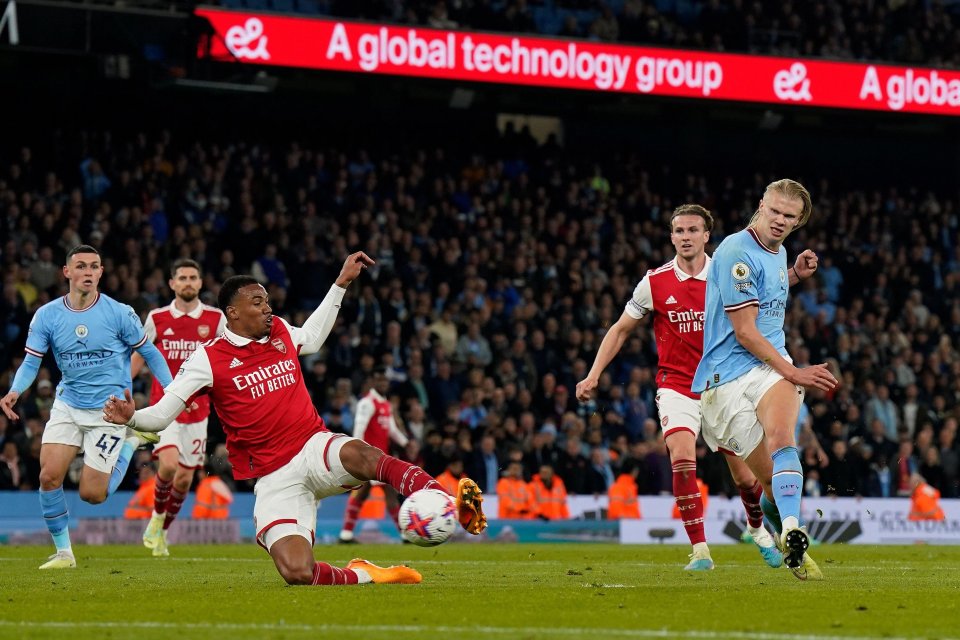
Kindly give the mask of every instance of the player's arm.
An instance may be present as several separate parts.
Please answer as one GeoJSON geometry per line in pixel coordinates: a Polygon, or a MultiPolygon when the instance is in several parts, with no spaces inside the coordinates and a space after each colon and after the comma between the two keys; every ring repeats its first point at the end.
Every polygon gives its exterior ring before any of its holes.
{"type": "Polygon", "coordinates": [[[818,267],[818,256],[811,249],[807,249],[798,255],[793,266],[788,271],[788,276],[789,286],[792,287],[814,275],[818,267]]]}
{"type": "Polygon", "coordinates": [[[373,402],[369,397],[364,397],[357,402],[353,430],[353,436],[364,441],[365,432],[370,420],[374,416],[375,408],[373,402]]]}
{"type": "Polygon", "coordinates": [[[123,305],[120,318],[120,337],[132,350],[138,352],[144,359],[151,372],[164,388],[169,385],[172,380],[168,364],[159,351],[149,339],[135,311],[127,305],[123,305]]]}
{"type": "Polygon", "coordinates": [[[599,382],[600,375],[619,352],[627,339],[636,329],[644,316],[653,311],[652,294],[648,275],[646,275],[637,286],[631,299],[627,304],[621,316],[607,332],[602,340],[593,364],[586,378],[577,384],[575,394],[578,401],[584,402],[590,399],[599,382]]]}
{"type": "Polygon", "coordinates": [[[20,366],[17,370],[9,392],[0,400],[0,406],[7,418],[13,421],[19,420],[19,415],[13,411],[13,407],[16,403],[22,393],[33,384],[39,370],[42,359],[34,354],[28,352],[20,366]]]}
{"type": "Polygon", "coordinates": [[[128,389],[124,389],[124,399],[111,396],[103,408],[103,417],[107,422],[126,425],[139,431],[156,432],[163,430],[184,410],[189,399],[202,389],[212,386],[213,382],[212,369],[205,349],[201,347],[194,351],[184,364],[174,380],[165,388],[163,397],[153,406],[137,410],[128,389]]]}
{"type": "Polygon", "coordinates": [[[43,356],[49,348],[50,338],[49,334],[45,327],[43,308],[40,308],[31,321],[25,347],[26,355],[15,375],[9,391],[0,401],[0,407],[7,418],[13,421],[19,420],[19,416],[13,411],[13,407],[23,392],[33,384],[38,373],[43,356]]]}
{"type": "Polygon", "coordinates": [[[396,421],[395,416],[391,413],[389,420],[388,433],[391,440],[401,447],[405,447],[409,444],[409,439],[400,428],[396,421]]]}
{"type": "Polygon", "coordinates": [[[169,365],[160,352],[152,342],[147,341],[145,336],[144,341],[139,347],[135,348],[135,354],[139,354],[145,362],[153,375],[164,388],[168,386],[172,381],[169,365]]]}
{"type": "Polygon", "coordinates": [[[291,336],[295,344],[300,345],[300,355],[310,354],[319,351],[334,326],[346,289],[359,275],[365,268],[375,265],[374,261],[361,250],[348,256],[341,270],[340,274],[320,305],[308,318],[301,328],[291,328],[291,336]]]}
{"type": "Polygon", "coordinates": [[[761,333],[756,325],[759,307],[756,303],[725,311],[731,322],[737,342],[763,363],[769,365],[789,382],[806,387],[813,387],[828,391],[836,387],[837,381],[824,363],[803,368],[797,368],[780,354],[777,350],[761,333]]]}
{"type": "MultiPolygon", "coordinates": [[[[143,325],[143,330],[148,342],[155,343],[157,335],[156,332],[156,326],[153,319],[153,311],[147,317],[143,325]]],[[[133,351],[131,358],[131,378],[135,379],[140,373],[145,363],[144,358],[137,351],[133,351]]]]}

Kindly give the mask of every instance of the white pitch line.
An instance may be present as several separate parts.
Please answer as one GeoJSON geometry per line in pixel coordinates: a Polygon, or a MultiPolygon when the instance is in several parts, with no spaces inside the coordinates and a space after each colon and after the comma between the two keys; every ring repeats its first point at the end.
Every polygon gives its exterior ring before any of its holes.
{"type": "MultiPolygon", "coordinates": [[[[629,638],[685,638],[701,640],[720,640],[726,638],[737,640],[874,640],[880,636],[848,636],[728,631],[652,629],[621,629],[597,627],[585,628],[553,627],[462,627],[439,625],[378,625],[316,624],[230,623],[112,622],[78,621],[74,622],[54,621],[0,621],[0,628],[43,628],[66,629],[82,628],[105,629],[152,629],[220,631],[297,631],[307,633],[345,633],[356,632],[456,634],[462,636],[474,636],[484,634],[498,634],[514,636],[537,634],[598,637],[602,635],[629,638]]],[[[883,640],[916,640],[920,637],[883,636],[883,640]]],[[[945,637],[940,640],[959,640],[945,637]]]]}

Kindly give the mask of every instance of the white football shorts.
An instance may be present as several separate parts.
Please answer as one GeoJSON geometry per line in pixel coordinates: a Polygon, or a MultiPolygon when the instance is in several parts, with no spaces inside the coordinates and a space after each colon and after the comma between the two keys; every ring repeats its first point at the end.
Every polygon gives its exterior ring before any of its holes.
{"type": "Polygon", "coordinates": [[[185,423],[173,422],[166,428],[159,432],[160,441],[154,448],[154,456],[164,449],[174,447],[178,449],[180,466],[190,469],[203,468],[206,449],[208,418],[198,422],[192,423],[185,423]]]}
{"type": "Polygon", "coordinates": [[[267,550],[279,539],[291,535],[300,535],[313,544],[318,504],[321,499],[353,490],[363,483],[348,473],[340,462],[340,450],[347,443],[356,439],[345,435],[329,432],[321,432],[312,436],[297,455],[282,467],[259,479],[255,486],[254,522],[257,542],[267,550]]]}
{"type": "MultiPolygon", "coordinates": [[[[757,406],[768,390],[784,378],[768,365],[760,365],[728,383],[708,389],[701,394],[701,408],[703,416],[703,438],[711,450],[746,458],[763,441],[764,431],[756,415],[757,406]]],[[[802,402],[806,391],[797,385],[797,403],[802,402]]]]}
{"type": "Polygon", "coordinates": [[[686,430],[691,432],[695,438],[699,435],[701,428],[701,413],[700,400],[694,399],[684,395],[672,389],[657,389],[656,400],[661,427],[665,437],[679,430],[686,430]]]}
{"type": "Polygon", "coordinates": [[[103,409],[83,409],[71,407],[58,398],[51,407],[50,418],[43,432],[42,444],[61,444],[79,447],[83,450],[84,464],[102,473],[111,473],[118,459],[127,431],[125,426],[112,424],[103,420],[103,409]]]}

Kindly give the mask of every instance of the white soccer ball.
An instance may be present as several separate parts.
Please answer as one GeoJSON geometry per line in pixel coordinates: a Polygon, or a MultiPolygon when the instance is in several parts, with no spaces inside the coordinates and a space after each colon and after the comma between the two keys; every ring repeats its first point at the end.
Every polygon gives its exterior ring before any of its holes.
{"type": "Polygon", "coordinates": [[[432,489],[425,489],[416,492],[405,499],[400,508],[399,515],[399,522],[402,537],[415,545],[427,547],[438,545],[449,539],[458,526],[457,510],[454,498],[443,491],[432,489]]]}

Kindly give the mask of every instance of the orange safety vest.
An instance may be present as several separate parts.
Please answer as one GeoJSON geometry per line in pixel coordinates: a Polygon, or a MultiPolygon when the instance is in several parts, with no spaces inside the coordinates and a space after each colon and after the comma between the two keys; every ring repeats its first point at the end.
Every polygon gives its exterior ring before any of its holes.
{"type": "MultiPolygon", "coordinates": [[[[702,503],[704,516],[706,516],[709,499],[708,496],[709,487],[699,478],[696,480],[702,503]]],[[[675,504],[673,510],[673,519],[682,519],[680,514],[679,505],[675,504]]]]}
{"type": "Polygon", "coordinates": [[[552,487],[548,490],[538,473],[532,477],[529,487],[539,514],[551,520],[560,519],[569,519],[570,515],[567,500],[567,493],[562,479],[554,475],[552,487]]]}
{"type": "Polygon", "coordinates": [[[220,478],[212,475],[203,479],[198,485],[196,493],[196,501],[192,513],[193,519],[227,519],[229,515],[229,505],[233,502],[233,498],[229,490],[220,478]]]}
{"type": "Polygon", "coordinates": [[[124,519],[147,519],[151,518],[155,504],[155,487],[156,481],[154,476],[141,485],[128,503],[124,511],[124,519]]]}
{"type": "Polygon", "coordinates": [[[443,487],[446,491],[452,495],[456,496],[460,478],[453,475],[449,470],[445,470],[435,478],[443,487]]]}
{"type": "Polygon", "coordinates": [[[608,519],[641,519],[641,514],[638,499],[638,491],[636,482],[630,474],[621,474],[608,490],[608,498],[609,502],[607,515],[608,519]]]}
{"type": "Polygon", "coordinates": [[[940,491],[930,485],[925,483],[920,483],[913,491],[911,495],[911,508],[908,517],[909,521],[940,521],[945,520],[945,514],[939,503],[940,491]]]}
{"type": "Polygon", "coordinates": [[[385,493],[382,487],[374,484],[371,488],[367,498],[364,502],[358,514],[358,519],[371,519],[375,520],[384,519],[386,512],[386,506],[385,493]]]}
{"type": "Polygon", "coordinates": [[[498,514],[500,519],[527,519],[534,518],[537,513],[537,506],[534,501],[527,483],[521,479],[513,478],[501,478],[497,484],[496,492],[498,496],[499,504],[498,514]]]}

